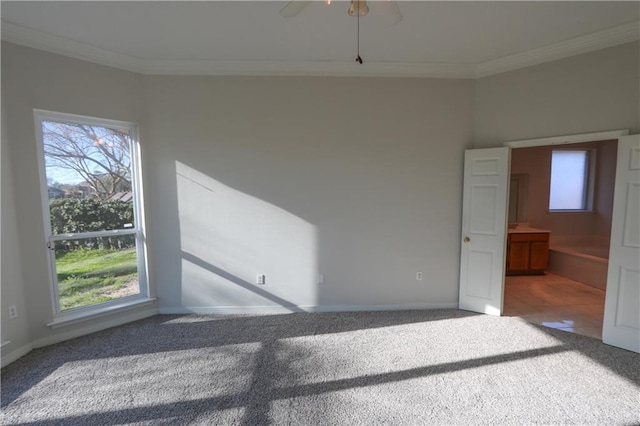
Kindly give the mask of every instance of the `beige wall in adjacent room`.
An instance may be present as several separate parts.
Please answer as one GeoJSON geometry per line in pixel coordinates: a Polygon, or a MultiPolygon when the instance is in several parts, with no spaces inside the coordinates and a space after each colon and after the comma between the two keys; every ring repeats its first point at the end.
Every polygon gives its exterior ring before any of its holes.
{"type": "Polygon", "coordinates": [[[528,174],[527,221],[531,227],[550,230],[553,236],[582,236],[589,235],[601,237],[607,244],[610,237],[611,228],[617,145],[617,140],[565,145],[559,149],[568,148],[594,150],[595,157],[593,210],[588,212],[549,212],[549,194],[550,188],[551,152],[559,147],[545,146],[516,149],[512,150],[511,174],[528,174]]]}

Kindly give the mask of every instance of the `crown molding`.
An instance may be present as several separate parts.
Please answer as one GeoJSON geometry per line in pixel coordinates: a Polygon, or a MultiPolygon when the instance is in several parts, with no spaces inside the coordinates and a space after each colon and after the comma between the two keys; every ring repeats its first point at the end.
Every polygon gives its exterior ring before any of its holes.
{"type": "Polygon", "coordinates": [[[61,55],[128,71],[139,73],[143,73],[146,65],[145,61],[126,55],[114,52],[70,39],[48,34],[2,20],[1,23],[1,36],[2,40],[16,44],[61,55]]]}
{"type": "Polygon", "coordinates": [[[342,77],[393,77],[416,78],[452,78],[467,79],[480,78],[621,44],[640,40],[640,20],[551,45],[477,64],[433,63],[367,62],[363,65],[350,62],[326,61],[231,61],[209,60],[146,60],[114,52],[74,40],[48,34],[2,20],[1,31],[2,40],[16,44],[111,67],[147,75],[200,75],[223,76],[319,76],[342,77]]]}
{"type": "Polygon", "coordinates": [[[475,75],[475,65],[471,64],[375,62],[367,62],[363,65],[352,62],[323,61],[207,61],[160,60],[148,62],[144,73],[151,75],[204,75],[227,76],[317,76],[340,77],[394,77],[417,78],[449,78],[472,79],[475,75]]]}
{"type": "Polygon", "coordinates": [[[476,68],[476,77],[480,78],[560,59],[625,43],[640,40],[640,21],[635,21],[626,24],[571,39],[548,46],[534,49],[478,64],[476,68]]]}
{"type": "Polygon", "coordinates": [[[145,60],[114,52],[73,40],[48,34],[8,22],[2,21],[2,40],[16,44],[107,66],[147,75],[201,75],[224,76],[322,76],[345,77],[349,76],[370,77],[458,78],[467,79],[475,77],[475,64],[367,62],[365,66],[350,62],[326,61],[248,61],[192,60],[145,60]]]}

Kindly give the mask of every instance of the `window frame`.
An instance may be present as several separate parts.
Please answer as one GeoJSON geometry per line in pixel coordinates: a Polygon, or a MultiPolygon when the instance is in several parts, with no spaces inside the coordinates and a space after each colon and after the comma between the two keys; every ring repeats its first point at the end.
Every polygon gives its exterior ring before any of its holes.
{"type": "Polygon", "coordinates": [[[131,307],[137,304],[151,301],[149,289],[144,207],[139,135],[138,128],[136,123],[38,109],[34,109],[34,114],[41,198],[44,227],[44,248],[47,252],[49,275],[49,285],[54,321],[46,325],[54,327],[58,324],[75,322],[82,318],[111,312],[121,307],[131,307]],[[130,139],[131,171],[131,181],[133,197],[134,228],[67,234],[53,234],[51,226],[44,146],[42,126],[44,122],[74,123],[129,131],[130,139]],[[139,293],[85,306],[77,307],[61,311],[59,300],[59,289],[55,259],[55,250],[50,248],[56,241],[81,239],[105,236],[122,236],[125,235],[135,235],[139,293]]]}
{"type": "Polygon", "coordinates": [[[547,199],[547,211],[550,213],[592,213],[594,210],[593,202],[594,202],[596,163],[596,149],[592,148],[560,148],[551,150],[549,161],[549,189],[547,199]],[[586,168],[584,180],[585,182],[585,189],[583,197],[583,209],[552,209],[550,204],[552,187],[551,175],[553,167],[553,152],[569,152],[585,152],[587,156],[586,163],[586,168]]]}

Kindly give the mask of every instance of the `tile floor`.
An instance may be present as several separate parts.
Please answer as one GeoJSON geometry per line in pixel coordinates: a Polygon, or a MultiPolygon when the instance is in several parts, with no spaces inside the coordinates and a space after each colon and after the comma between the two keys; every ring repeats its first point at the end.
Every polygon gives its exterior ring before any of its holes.
{"type": "Polygon", "coordinates": [[[545,326],[601,339],[605,296],[605,291],[555,275],[548,273],[541,276],[506,276],[503,312],[503,316],[518,316],[527,321],[545,326]]]}

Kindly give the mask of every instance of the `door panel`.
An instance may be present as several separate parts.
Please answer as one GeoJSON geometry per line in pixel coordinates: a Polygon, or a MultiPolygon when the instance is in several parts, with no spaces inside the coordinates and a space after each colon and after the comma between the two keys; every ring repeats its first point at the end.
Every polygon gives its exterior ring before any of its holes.
{"type": "Polygon", "coordinates": [[[501,315],[504,278],[505,254],[507,198],[509,178],[509,164],[510,148],[493,148],[489,149],[467,150],[465,154],[462,233],[459,308],[494,315],[501,315]]]}
{"type": "Polygon", "coordinates": [[[468,253],[468,260],[467,269],[470,277],[476,277],[476,279],[470,280],[467,284],[467,288],[466,295],[470,297],[491,300],[492,292],[492,264],[494,263],[495,251],[483,251],[470,249],[468,253]]]}
{"type": "Polygon", "coordinates": [[[603,329],[603,342],[612,345],[640,353],[640,135],[624,136],[619,139],[610,250],[603,329]]]}
{"type": "Polygon", "coordinates": [[[510,244],[509,255],[509,270],[522,271],[529,269],[530,247],[530,242],[514,242],[513,240],[510,244]]]}

